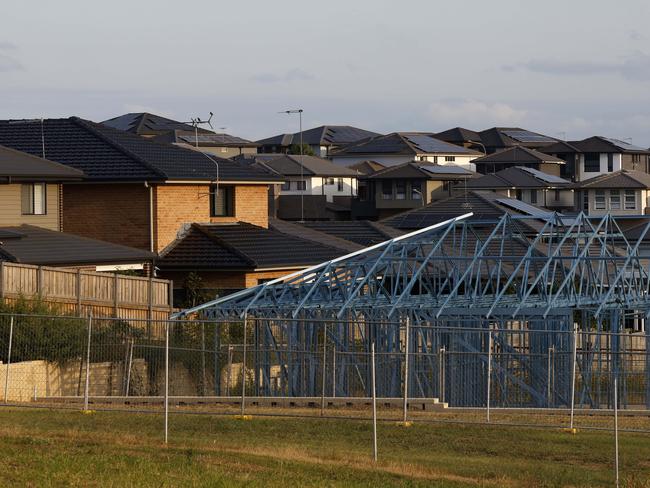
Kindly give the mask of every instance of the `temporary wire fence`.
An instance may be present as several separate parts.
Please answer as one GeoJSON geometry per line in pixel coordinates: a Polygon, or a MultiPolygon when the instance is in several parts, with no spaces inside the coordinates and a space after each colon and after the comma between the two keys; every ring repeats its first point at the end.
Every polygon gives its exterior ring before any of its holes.
{"type": "Polygon", "coordinates": [[[378,421],[473,423],[551,428],[612,430],[614,409],[627,418],[619,430],[650,433],[650,353],[645,332],[611,332],[540,330],[520,328],[470,328],[405,322],[381,323],[381,327],[395,327],[394,343],[387,342],[388,334],[376,334],[373,324],[311,321],[307,324],[282,318],[274,320],[147,320],[0,314],[0,395],[5,406],[165,412],[165,440],[170,409],[175,414],[245,415],[311,417],[378,421]]]}

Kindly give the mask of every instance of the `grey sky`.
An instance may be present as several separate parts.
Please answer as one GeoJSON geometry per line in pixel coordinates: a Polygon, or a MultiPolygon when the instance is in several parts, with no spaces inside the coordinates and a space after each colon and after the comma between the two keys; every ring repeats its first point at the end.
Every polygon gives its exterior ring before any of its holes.
{"type": "Polygon", "coordinates": [[[518,125],[552,135],[576,138],[596,134],[632,139],[635,144],[650,146],[650,37],[646,26],[650,13],[648,0],[546,0],[542,2],[511,0],[439,2],[435,1],[333,0],[326,2],[304,0],[248,1],[132,1],[42,0],[35,2],[16,2],[3,6],[0,22],[0,118],[77,115],[97,121],[131,111],[147,110],[180,119],[215,112],[215,126],[228,126],[228,132],[255,139],[295,129],[297,121],[276,111],[301,106],[305,111],[305,126],[346,123],[382,132],[394,130],[441,130],[458,125],[479,130],[496,125],[518,125]]]}

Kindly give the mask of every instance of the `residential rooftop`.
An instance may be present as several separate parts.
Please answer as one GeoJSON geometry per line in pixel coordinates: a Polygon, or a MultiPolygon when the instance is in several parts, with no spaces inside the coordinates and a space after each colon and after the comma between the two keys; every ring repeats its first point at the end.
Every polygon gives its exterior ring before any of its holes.
{"type": "Polygon", "coordinates": [[[44,145],[46,158],[84,172],[89,181],[155,181],[178,180],[215,181],[218,173],[219,181],[232,181],[265,182],[277,179],[269,174],[236,161],[225,159],[169,144],[158,143],[134,134],[75,117],[60,119],[46,119],[42,121],[0,121],[0,144],[37,156],[42,154],[44,145]]]}

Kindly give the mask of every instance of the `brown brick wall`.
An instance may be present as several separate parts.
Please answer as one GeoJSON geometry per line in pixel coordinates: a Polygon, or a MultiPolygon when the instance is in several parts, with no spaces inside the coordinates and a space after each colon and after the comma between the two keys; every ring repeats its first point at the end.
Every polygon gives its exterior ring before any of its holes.
{"type": "Polygon", "coordinates": [[[259,226],[268,227],[268,187],[264,185],[237,185],[235,189],[235,215],[231,217],[210,217],[210,204],[209,185],[172,184],[156,186],[154,194],[154,208],[155,222],[154,226],[156,251],[160,251],[175,239],[181,227],[185,224],[195,222],[199,223],[214,222],[232,222],[243,221],[259,226]]]}
{"type": "Polygon", "coordinates": [[[149,189],[141,184],[63,184],[63,231],[79,235],[148,250],[150,246],[149,237],[149,189]]]}
{"type": "Polygon", "coordinates": [[[268,185],[237,185],[235,189],[235,217],[212,217],[210,222],[232,222],[241,221],[268,228],[268,185]]]}

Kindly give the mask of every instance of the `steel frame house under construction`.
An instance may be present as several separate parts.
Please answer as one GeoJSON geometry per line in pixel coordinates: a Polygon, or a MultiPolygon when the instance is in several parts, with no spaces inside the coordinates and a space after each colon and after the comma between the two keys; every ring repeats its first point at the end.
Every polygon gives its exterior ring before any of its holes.
{"type": "Polygon", "coordinates": [[[479,406],[526,407],[563,407],[572,403],[593,408],[611,406],[613,377],[618,377],[621,406],[650,408],[650,356],[647,345],[647,332],[627,333],[626,325],[637,324],[641,330],[650,312],[650,255],[642,255],[641,244],[650,227],[649,223],[635,242],[628,242],[614,217],[607,215],[594,221],[583,214],[571,218],[551,213],[519,218],[506,214],[495,223],[475,221],[470,213],[181,312],[177,317],[201,316],[209,320],[240,320],[244,322],[244,362],[252,371],[250,393],[262,396],[370,396],[370,345],[374,342],[376,353],[376,389],[378,397],[401,397],[406,386],[408,398],[439,398],[454,406],[479,406]]]}

